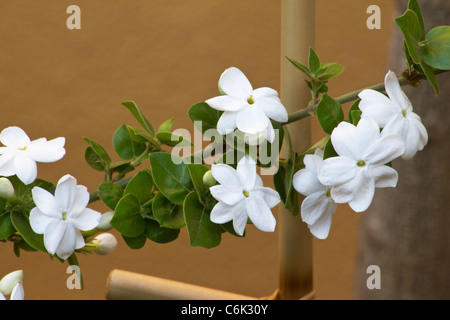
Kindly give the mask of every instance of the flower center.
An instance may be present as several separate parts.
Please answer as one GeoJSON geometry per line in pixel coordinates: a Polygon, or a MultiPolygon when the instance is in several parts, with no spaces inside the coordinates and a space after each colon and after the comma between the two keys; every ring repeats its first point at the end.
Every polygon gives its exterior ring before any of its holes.
{"type": "Polygon", "coordinates": [[[357,166],[362,167],[363,167],[367,164],[363,161],[361,160],[357,162],[357,166]]]}
{"type": "Polygon", "coordinates": [[[250,105],[254,104],[255,101],[254,100],[252,95],[250,95],[250,96],[247,100],[247,101],[250,105]]]}
{"type": "Polygon", "coordinates": [[[328,189],[326,193],[326,197],[329,198],[331,197],[331,189],[328,189]]]}
{"type": "Polygon", "coordinates": [[[243,194],[245,197],[249,197],[249,191],[244,190],[243,193],[243,194]]]}
{"type": "Polygon", "coordinates": [[[402,114],[404,118],[405,117],[406,119],[407,114],[407,110],[402,110],[402,114]]]}
{"type": "Polygon", "coordinates": [[[62,218],[64,222],[67,218],[68,213],[64,211],[62,214],[62,218]]]}

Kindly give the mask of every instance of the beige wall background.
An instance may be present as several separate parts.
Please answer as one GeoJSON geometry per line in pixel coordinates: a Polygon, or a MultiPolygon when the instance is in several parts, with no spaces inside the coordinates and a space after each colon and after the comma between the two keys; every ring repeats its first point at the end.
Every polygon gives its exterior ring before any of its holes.
{"type": "MultiPolygon", "coordinates": [[[[278,89],[280,79],[280,1],[270,0],[119,0],[111,1],[87,0],[67,1],[63,0],[19,1],[0,0],[0,128],[15,125],[22,127],[32,138],[66,136],[66,157],[55,164],[39,164],[39,177],[56,183],[61,176],[70,173],[92,192],[102,182],[103,176],[84,163],[84,153],[87,143],[81,138],[87,136],[103,144],[112,152],[111,136],[120,124],[136,124],[134,120],[120,102],[133,99],[156,127],[170,117],[175,117],[174,128],[193,129],[186,113],[190,105],[217,95],[217,81],[222,71],[231,66],[240,67],[255,87],[266,86],[278,89]],[[66,9],[71,3],[81,7],[81,30],[67,30],[66,25],[66,9]]],[[[18,268],[25,271],[24,287],[27,299],[104,299],[107,276],[112,269],[117,268],[181,281],[258,297],[271,295],[277,288],[278,260],[278,233],[263,233],[250,227],[244,240],[225,235],[220,246],[213,249],[190,247],[185,229],[175,242],[162,245],[148,242],[142,250],[130,250],[120,237],[117,250],[109,256],[79,255],[85,283],[85,290],[69,290],[66,286],[68,264],[35,252],[23,252],[20,258],[14,256],[11,243],[0,243],[0,276],[18,268]]],[[[324,62],[338,62],[346,67],[345,73],[330,82],[330,95],[335,96],[382,81],[389,67],[385,63],[392,22],[393,3],[389,0],[318,0],[316,12],[316,51],[324,62]],[[382,30],[369,30],[366,26],[366,8],[373,3],[381,7],[382,30]]],[[[335,216],[329,238],[323,241],[314,240],[314,283],[317,299],[352,299],[353,293],[357,232],[359,215],[341,206],[335,216]]],[[[313,118],[313,139],[318,140],[322,134],[313,118]]],[[[90,207],[102,211],[107,209],[100,202],[90,207]]],[[[266,185],[272,185],[270,178],[265,177],[266,185]]]]}

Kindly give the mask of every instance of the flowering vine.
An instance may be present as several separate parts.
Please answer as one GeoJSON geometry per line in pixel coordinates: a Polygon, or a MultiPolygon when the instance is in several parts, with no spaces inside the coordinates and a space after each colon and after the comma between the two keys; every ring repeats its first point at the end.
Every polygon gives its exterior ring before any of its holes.
{"type": "MultiPolygon", "coordinates": [[[[133,101],[122,102],[136,120],[139,126],[123,124],[114,132],[112,142],[119,161],[114,162],[104,147],[94,140],[86,137],[85,160],[93,170],[104,172],[105,178],[91,193],[68,173],[55,184],[37,178],[37,162],[58,162],[65,154],[65,138],[31,140],[20,127],[8,127],[0,133],[0,229],[0,241],[13,243],[13,250],[19,257],[21,250],[40,251],[72,264],[78,264],[76,256],[79,252],[105,254],[114,250],[117,240],[107,230],[115,229],[130,248],[139,249],[148,241],[164,243],[177,239],[181,228],[186,227],[191,245],[211,248],[219,245],[224,231],[242,238],[249,223],[262,231],[271,232],[276,229],[276,220],[271,210],[278,205],[283,205],[305,222],[314,236],[323,240],[329,236],[333,217],[339,204],[347,203],[355,212],[363,212],[370,206],[377,188],[395,187],[399,180],[393,161],[399,158],[409,160],[428,144],[428,135],[419,115],[413,112],[413,105],[401,89],[401,85],[410,84],[416,85],[425,79],[439,94],[437,75],[450,70],[450,26],[440,26],[426,33],[417,0],[410,0],[406,12],[394,20],[403,33],[407,65],[400,79],[390,70],[386,75],[383,83],[335,98],[328,95],[328,81],[343,72],[344,68],[337,63],[323,63],[311,47],[307,66],[286,57],[304,76],[311,93],[311,102],[304,108],[288,115],[275,89],[265,87],[254,89],[244,73],[236,67],[227,68],[219,78],[219,96],[192,105],[187,112],[195,127],[211,142],[206,148],[176,155],[175,149],[192,149],[193,143],[172,128],[174,120],[169,118],[156,129],[133,101]],[[292,150],[287,124],[312,115],[316,115],[325,135],[321,141],[307,150],[292,150]],[[258,170],[276,168],[273,178],[274,189],[264,186],[258,170]],[[93,201],[102,201],[107,208],[103,214],[87,207],[93,201]],[[289,157],[283,160],[277,156],[284,141],[289,149],[289,157]],[[341,104],[354,101],[346,117],[341,104]],[[274,161],[268,163],[262,160],[268,154],[275,154],[274,161]],[[150,163],[150,169],[139,167],[144,163],[150,163]],[[305,197],[299,206],[299,194],[305,197]]],[[[0,300],[6,295],[19,299],[24,297],[21,279],[4,290],[0,280],[0,300]]]]}

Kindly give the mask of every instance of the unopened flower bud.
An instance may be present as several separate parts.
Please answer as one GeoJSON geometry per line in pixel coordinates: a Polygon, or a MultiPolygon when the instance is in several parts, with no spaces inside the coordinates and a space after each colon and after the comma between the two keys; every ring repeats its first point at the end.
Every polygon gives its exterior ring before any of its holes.
{"type": "Polygon", "coordinates": [[[212,174],[211,170],[208,170],[203,176],[203,182],[206,186],[210,187],[216,184],[217,183],[212,174]]]}
{"type": "Polygon", "coordinates": [[[4,276],[0,281],[0,292],[1,292],[5,295],[10,295],[17,284],[23,282],[23,270],[18,270],[10,273],[4,276]]]}
{"type": "Polygon", "coordinates": [[[100,222],[96,228],[101,231],[106,231],[111,229],[112,227],[110,222],[113,217],[114,213],[114,211],[110,211],[103,213],[101,216],[100,222]]]}
{"type": "Polygon", "coordinates": [[[14,188],[11,182],[7,178],[3,177],[1,177],[0,180],[0,197],[2,198],[9,199],[13,197],[14,195],[14,188]]]}
{"type": "Polygon", "coordinates": [[[104,255],[108,254],[114,251],[117,245],[117,241],[115,237],[115,236],[110,233],[102,233],[95,237],[92,241],[92,243],[94,243],[98,246],[96,251],[95,251],[97,254],[104,255]]]}

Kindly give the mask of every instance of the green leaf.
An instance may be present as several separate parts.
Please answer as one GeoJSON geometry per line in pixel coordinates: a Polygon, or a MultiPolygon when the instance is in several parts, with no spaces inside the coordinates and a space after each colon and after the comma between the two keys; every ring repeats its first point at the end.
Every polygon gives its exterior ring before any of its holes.
{"type": "Polygon", "coordinates": [[[318,80],[323,81],[327,81],[334,77],[335,77],[340,74],[344,71],[344,67],[341,65],[337,63],[322,63],[320,67],[320,72],[317,77],[318,80]]]}
{"type": "Polygon", "coordinates": [[[144,143],[148,142],[154,146],[158,149],[160,148],[160,144],[158,142],[155,138],[156,137],[151,136],[140,129],[132,126],[127,126],[127,129],[129,133],[131,138],[136,142],[140,143],[144,143]]]}
{"type": "Polygon", "coordinates": [[[140,124],[143,128],[146,131],[152,136],[156,135],[155,134],[155,130],[151,123],[150,122],[142,113],[139,109],[134,101],[125,101],[127,102],[122,102],[122,106],[123,105],[129,109],[129,110],[135,118],[140,124]]]}
{"type": "Polygon", "coordinates": [[[200,102],[195,104],[189,108],[188,113],[187,111],[189,117],[199,131],[203,134],[205,134],[207,130],[212,129],[216,129],[218,120],[219,120],[219,116],[217,110],[211,108],[208,104],[204,102],[200,102]]]}
{"type": "Polygon", "coordinates": [[[90,145],[92,149],[92,150],[102,163],[108,168],[111,162],[111,159],[107,152],[105,148],[95,141],[90,139],[86,137],[84,137],[84,140],[88,142],[90,145]]]}
{"type": "Polygon", "coordinates": [[[158,130],[160,132],[171,132],[172,126],[174,119],[172,118],[167,120],[161,124],[158,130]]]}
{"type": "Polygon", "coordinates": [[[394,20],[401,30],[404,36],[405,41],[409,52],[411,57],[415,63],[419,64],[421,60],[420,55],[419,47],[419,43],[421,40],[421,32],[419,20],[415,12],[409,9],[402,15],[394,20]]]}
{"type": "Polygon", "coordinates": [[[357,125],[357,123],[358,123],[362,113],[360,109],[359,108],[359,104],[361,100],[362,99],[357,99],[351,106],[348,113],[349,122],[353,124],[353,125],[357,125]]]}
{"type": "Polygon", "coordinates": [[[313,49],[314,48],[310,48],[309,53],[308,62],[309,70],[314,74],[316,74],[320,67],[320,61],[318,56],[313,49]]]}
{"type": "Polygon", "coordinates": [[[150,161],[153,179],[156,186],[164,195],[168,199],[173,203],[178,205],[182,205],[187,194],[191,191],[193,187],[190,179],[190,175],[187,166],[182,162],[181,158],[172,155],[166,152],[156,152],[150,154],[150,161]]]}
{"type": "Polygon", "coordinates": [[[123,195],[123,188],[113,183],[103,183],[101,184],[100,184],[97,190],[100,198],[110,209],[114,210],[123,195]]]}
{"type": "MultiPolygon", "coordinates": [[[[10,213],[5,211],[1,213],[0,214],[0,240],[2,240],[8,238],[15,230],[14,226],[11,221],[10,214],[10,213]]],[[[5,199],[0,199],[3,200],[5,199]]]]}
{"type": "Polygon", "coordinates": [[[157,193],[152,203],[152,211],[154,216],[162,227],[173,229],[178,229],[182,228],[185,224],[182,206],[176,205],[171,202],[161,193],[157,193]]]}
{"type": "Polygon", "coordinates": [[[122,235],[122,238],[129,248],[134,249],[140,249],[145,245],[147,237],[146,237],[144,233],[140,235],[135,237],[129,237],[122,235]]]}
{"type": "Polygon", "coordinates": [[[156,137],[164,144],[172,147],[179,146],[177,147],[187,146],[191,146],[192,144],[191,142],[184,138],[182,136],[175,133],[169,132],[157,132],[156,137]]]}
{"type": "Polygon", "coordinates": [[[285,179],[286,173],[285,168],[280,166],[277,172],[273,175],[274,186],[276,190],[279,194],[282,201],[286,204],[286,190],[285,179]]]}
{"type": "Polygon", "coordinates": [[[332,157],[338,156],[338,155],[334,149],[334,148],[332,144],[331,139],[329,139],[324,149],[324,159],[326,159],[332,157]]]}
{"type": "Polygon", "coordinates": [[[418,20],[419,26],[419,32],[420,30],[419,36],[419,40],[424,40],[425,36],[425,28],[423,19],[421,11],[418,3],[417,0],[409,0],[408,7],[408,9],[413,10],[416,15],[418,20]]]}
{"type": "Polygon", "coordinates": [[[111,225],[123,235],[130,237],[134,237],[138,236],[144,232],[146,227],[145,220],[140,213],[141,208],[138,199],[132,194],[128,194],[123,196],[116,206],[113,218],[111,220],[111,225]]]}
{"type": "Polygon", "coordinates": [[[195,192],[191,192],[186,198],[183,206],[183,210],[191,246],[201,246],[207,248],[211,248],[220,244],[221,238],[221,226],[210,221],[210,210],[206,208],[199,202],[198,196],[195,192]]]}
{"type": "Polygon", "coordinates": [[[435,73],[434,72],[433,68],[428,65],[423,61],[420,64],[420,66],[422,70],[427,78],[427,79],[434,89],[436,94],[440,93],[439,92],[439,88],[435,73]]]}
{"type": "Polygon", "coordinates": [[[143,169],[136,174],[129,182],[125,188],[124,194],[133,194],[141,205],[144,204],[152,198],[154,187],[152,176],[149,170],[143,169]]]}
{"type": "Polygon", "coordinates": [[[22,212],[15,211],[11,213],[11,221],[15,228],[19,233],[24,240],[32,247],[37,250],[44,251],[42,252],[47,252],[44,244],[43,235],[35,233],[31,227],[29,222],[29,218],[22,212]]]}
{"type": "Polygon", "coordinates": [[[108,164],[103,161],[94,150],[91,146],[90,146],[86,148],[85,155],[85,160],[90,167],[97,171],[103,171],[107,170],[108,166],[108,164]]]}
{"type": "Polygon", "coordinates": [[[310,78],[312,78],[314,77],[310,70],[307,67],[300,63],[287,57],[285,58],[298,69],[301,71],[310,78]]]}
{"type": "Polygon", "coordinates": [[[146,228],[144,233],[146,237],[153,241],[157,243],[167,243],[177,239],[178,235],[179,235],[180,231],[179,229],[172,229],[161,227],[158,222],[153,220],[147,219],[147,221],[146,228]]]}
{"type": "Polygon", "coordinates": [[[319,122],[326,133],[330,134],[337,125],[344,120],[344,116],[342,108],[339,102],[330,97],[326,94],[324,94],[321,99],[317,107],[317,114],[319,122]]]}
{"type": "Polygon", "coordinates": [[[205,185],[203,181],[203,177],[205,174],[209,169],[209,168],[202,164],[187,164],[187,165],[191,179],[193,183],[195,190],[199,196],[199,199],[202,199],[204,194],[208,192],[209,192],[209,188],[205,185]]]}
{"type": "Polygon", "coordinates": [[[128,160],[136,158],[144,152],[147,146],[143,143],[139,143],[134,140],[130,134],[129,131],[125,125],[121,125],[115,132],[113,136],[113,146],[115,150],[119,157],[125,160],[128,160]]]}
{"type": "Polygon", "coordinates": [[[441,26],[433,29],[427,34],[426,39],[425,45],[421,49],[421,53],[423,61],[428,65],[434,68],[444,70],[450,70],[450,26],[441,26]]]}

